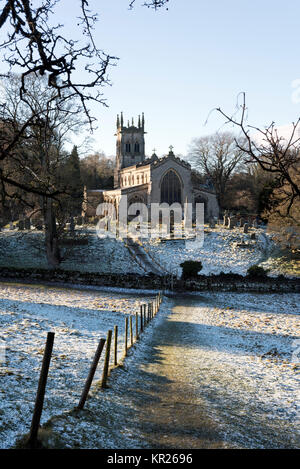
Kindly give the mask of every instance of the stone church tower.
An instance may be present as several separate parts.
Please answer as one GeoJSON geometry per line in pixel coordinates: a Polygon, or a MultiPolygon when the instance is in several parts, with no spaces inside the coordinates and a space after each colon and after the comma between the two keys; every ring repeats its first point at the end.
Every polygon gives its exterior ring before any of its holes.
{"type": "Polygon", "coordinates": [[[134,125],[134,119],[132,118],[131,126],[128,120],[127,126],[124,126],[123,117],[123,113],[117,116],[117,133],[115,134],[117,138],[116,145],[116,162],[114,174],[114,188],[120,188],[120,170],[127,167],[133,166],[144,161],[145,159],[145,141],[144,137],[145,133],[144,128],[144,114],[142,114],[142,119],[139,115],[137,126],[134,125]]]}

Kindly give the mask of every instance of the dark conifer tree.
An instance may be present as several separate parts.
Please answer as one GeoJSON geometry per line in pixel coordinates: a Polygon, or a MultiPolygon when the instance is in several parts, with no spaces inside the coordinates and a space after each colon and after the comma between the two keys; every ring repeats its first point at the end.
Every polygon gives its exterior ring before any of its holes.
{"type": "Polygon", "coordinates": [[[82,204],[83,200],[83,184],[81,176],[80,165],[80,161],[78,153],[77,146],[74,146],[70,155],[66,161],[64,173],[64,177],[68,187],[67,191],[68,195],[68,199],[67,209],[71,217],[72,216],[77,215],[81,213],[82,204]]]}

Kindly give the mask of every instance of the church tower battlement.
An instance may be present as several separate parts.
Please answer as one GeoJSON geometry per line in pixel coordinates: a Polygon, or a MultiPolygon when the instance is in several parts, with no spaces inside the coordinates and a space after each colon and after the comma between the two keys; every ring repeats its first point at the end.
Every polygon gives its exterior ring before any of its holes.
{"type": "Polygon", "coordinates": [[[145,122],[144,117],[144,113],[142,113],[142,117],[138,115],[138,120],[137,127],[134,123],[133,117],[130,125],[129,120],[126,127],[124,124],[123,113],[121,115],[117,115],[117,131],[115,135],[117,137],[116,146],[116,162],[114,176],[114,188],[120,187],[120,170],[127,167],[135,165],[144,161],[145,159],[145,141],[144,136],[146,132],[144,130],[145,122]]]}

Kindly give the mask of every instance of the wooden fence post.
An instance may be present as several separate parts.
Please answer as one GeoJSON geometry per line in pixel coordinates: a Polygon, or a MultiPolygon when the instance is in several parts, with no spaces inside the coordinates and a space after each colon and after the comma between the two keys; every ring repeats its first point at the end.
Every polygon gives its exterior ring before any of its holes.
{"type": "Polygon", "coordinates": [[[136,311],[135,326],[136,330],[135,333],[135,337],[136,341],[137,341],[139,337],[138,332],[138,314],[136,311]]]}
{"type": "Polygon", "coordinates": [[[140,305],[140,331],[142,334],[143,330],[143,305],[140,305]]]}
{"type": "Polygon", "coordinates": [[[125,317],[125,356],[127,356],[128,342],[128,317],[125,317]]]}
{"type": "Polygon", "coordinates": [[[110,351],[112,334],[112,330],[108,330],[106,344],[106,349],[104,365],[103,370],[101,386],[103,388],[107,387],[106,386],[108,373],[109,367],[110,351]]]}
{"type": "Polygon", "coordinates": [[[97,368],[100,357],[105,343],[105,339],[101,338],[100,340],[96,351],[94,357],[84,388],[78,405],[77,409],[83,409],[85,403],[94,377],[95,372],[97,368]]]}
{"type": "Polygon", "coordinates": [[[40,422],[43,406],[48,373],[52,354],[55,332],[48,332],[47,337],[46,343],[44,351],[43,359],[38,386],[34,410],[32,419],[30,432],[28,442],[29,448],[34,448],[38,446],[38,439],[37,439],[40,422]]]}
{"type": "Polygon", "coordinates": [[[131,315],[129,319],[130,321],[130,346],[133,346],[133,328],[132,321],[132,317],[131,315]]]}
{"type": "Polygon", "coordinates": [[[117,366],[117,353],[118,337],[118,326],[114,326],[114,365],[117,366]]]}

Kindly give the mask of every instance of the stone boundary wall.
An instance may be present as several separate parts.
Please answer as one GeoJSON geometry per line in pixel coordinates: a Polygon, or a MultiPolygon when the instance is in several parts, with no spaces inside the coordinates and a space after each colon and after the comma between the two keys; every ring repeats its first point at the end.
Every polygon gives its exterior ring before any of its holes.
{"type": "MultiPolygon", "coordinates": [[[[108,274],[86,273],[75,271],[60,270],[0,268],[0,281],[22,281],[35,283],[48,282],[102,286],[107,286],[123,288],[142,289],[170,289],[170,282],[166,282],[166,277],[162,277],[154,274],[145,275],[129,274],[108,274]]],[[[199,275],[197,279],[184,280],[173,278],[173,290],[180,292],[207,291],[257,292],[287,292],[300,293],[300,278],[289,279],[281,276],[276,278],[269,277],[262,279],[253,279],[236,274],[221,274],[207,276],[199,275]]]]}

